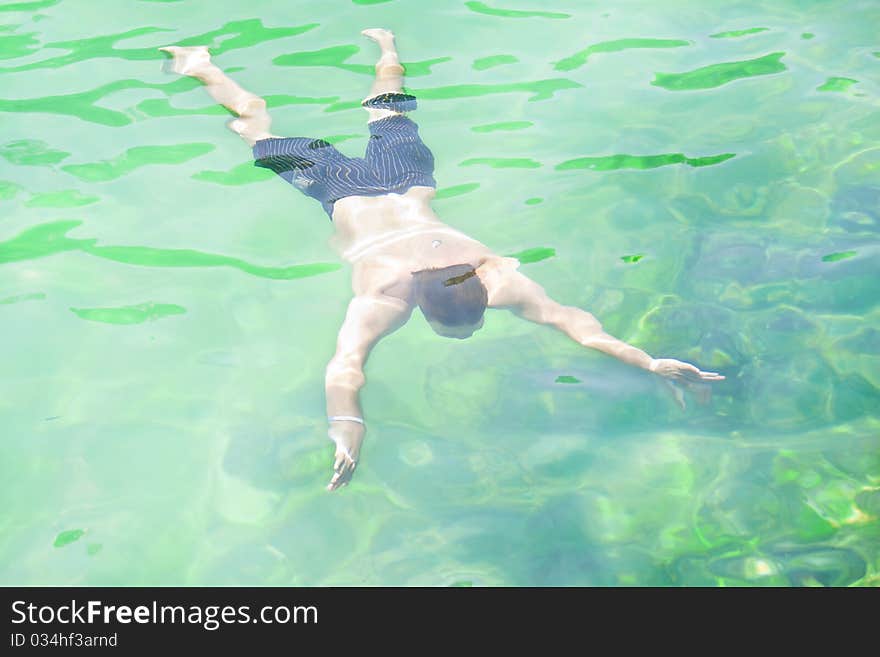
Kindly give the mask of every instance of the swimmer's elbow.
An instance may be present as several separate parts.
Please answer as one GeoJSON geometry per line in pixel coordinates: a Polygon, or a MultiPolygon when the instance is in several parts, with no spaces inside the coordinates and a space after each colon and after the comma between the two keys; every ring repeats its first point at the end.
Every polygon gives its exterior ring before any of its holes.
{"type": "Polygon", "coordinates": [[[516,312],[523,318],[535,323],[553,326],[562,330],[569,322],[569,307],[563,306],[559,304],[545,295],[536,298],[532,298],[515,309],[516,312]]]}
{"type": "Polygon", "coordinates": [[[602,325],[596,317],[589,313],[584,311],[584,316],[582,320],[585,332],[591,335],[601,335],[605,333],[602,325]]]}
{"type": "Polygon", "coordinates": [[[360,389],[365,383],[365,376],[362,367],[361,359],[342,356],[336,356],[328,364],[325,373],[325,388],[338,387],[344,387],[354,389],[360,389]]]}
{"type": "Polygon", "coordinates": [[[560,328],[570,330],[574,330],[585,335],[602,332],[602,325],[592,314],[578,307],[556,304],[545,309],[545,313],[549,319],[548,323],[552,323],[560,328]]]}
{"type": "Polygon", "coordinates": [[[591,347],[595,347],[597,341],[601,340],[605,334],[602,325],[597,318],[588,312],[578,308],[568,307],[569,320],[568,325],[569,331],[575,335],[577,340],[582,346],[591,347]]]}

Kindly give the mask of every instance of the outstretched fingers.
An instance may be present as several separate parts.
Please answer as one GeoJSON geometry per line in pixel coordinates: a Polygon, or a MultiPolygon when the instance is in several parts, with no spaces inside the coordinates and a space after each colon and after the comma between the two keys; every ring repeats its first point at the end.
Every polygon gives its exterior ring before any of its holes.
{"type": "Polygon", "coordinates": [[[711,399],[711,382],[725,380],[724,376],[715,372],[704,372],[692,364],[672,359],[655,359],[649,369],[653,372],[660,375],[675,399],[680,408],[684,409],[686,406],[683,391],[686,390],[694,394],[698,403],[705,404],[711,399]]]}
{"type": "Polygon", "coordinates": [[[351,458],[351,455],[341,450],[337,450],[336,457],[333,468],[334,473],[327,487],[330,492],[348,484],[357,466],[357,462],[351,458]]]}
{"type": "Polygon", "coordinates": [[[705,381],[713,381],[724,380],[725,378],[724,376],[714,372],[705,372],[697,370],[696,374],[691,377],[688,377],[688,379],[694,382],[705,381]]]}
{"type": "Polygon", "coordinates": [[[693,382],[725,380],[725,377],[715,372],[704,372],[692,364],[686,363],[682,363],[678,372],[678,378],[684,381],[693,382]]]}

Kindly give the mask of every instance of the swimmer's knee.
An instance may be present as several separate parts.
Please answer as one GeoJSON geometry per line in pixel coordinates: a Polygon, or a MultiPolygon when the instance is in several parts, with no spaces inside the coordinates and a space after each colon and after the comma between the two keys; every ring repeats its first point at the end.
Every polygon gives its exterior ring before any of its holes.
{"type": "Polygon", "coordinates": [[[386,66],[376,69],[376,78],[381,79],[389,79],[398,78],[404,75],[404,68],[400,65],[395,65],[391,66],[386,66]]]}
{"type": "Polygon", "coordinates": [[[388,77],[396,77],[404,75],[404,68],[400,63],[396,55],[395,56],[386,58],[384,55],[375,66],[376,76],[381,78],[388,77]]]}
{"type": "Polygon", "coordinates": [[[243,137],[248,130],[248,125],[247,121],[239,118],[235,118],[227,122],[227,127],[232,131],[238,134],[243,137]]]}
{"type": "Polygon", "coordinates": [[[245,119],[236,118],[227,122],[227,127],[232,131],[239,135],[249,146],[253,146],[256,142],[265,137],[264,132],[266,131],[255,130],[253,125],[245,119]]]}
{"type": "Polygon", "coordinates": [[[267,112],[266,114],[248,117],[240,117],[231,119],[226,123],[229,129],[237,134],[251,146],[256,142],[262,139],[273,137],[270,131],[271,125],[271,121],[267,112]]]}
{"type": "Polygon", "coordinates": [[[254,96],[254,97],[248,99],[241,104],[238,109],[238,113],[241,117],[246,118],[265,115],[267,112],[267,104],[264,98],[254,96]]]}

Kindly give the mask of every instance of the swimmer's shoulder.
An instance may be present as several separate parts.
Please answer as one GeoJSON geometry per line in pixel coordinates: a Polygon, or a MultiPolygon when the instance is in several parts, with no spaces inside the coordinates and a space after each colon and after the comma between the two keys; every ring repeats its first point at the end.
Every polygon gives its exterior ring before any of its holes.
{"type": "Polygon", "coordinates": [[[520,265],[520,261],[512,257],[491,254],[484,258],[480,265],[476,268],[476,272],[484,286],[489,290],[496,288],[512,273],[516,271],[520,265]]]}
{"type": "Polygon", "coordinates": [[[480,265],[478,269],[487,272],[495,272],[502,273],[517,270],[522,263],[517,258],[508,256],[499,256],[495,254],[489,254],[480,265]]]}

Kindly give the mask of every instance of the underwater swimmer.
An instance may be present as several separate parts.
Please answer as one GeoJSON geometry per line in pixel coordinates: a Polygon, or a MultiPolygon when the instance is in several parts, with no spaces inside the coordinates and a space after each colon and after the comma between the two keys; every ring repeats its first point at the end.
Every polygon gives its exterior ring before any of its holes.
{"type": "MultiPolygon", "coordinates": [[[[505,308],[528,320],[557,328],[575,341],[684,386],[725,378],[676,359],[654,359],[643,351],[605,333],[596,317],[581,309],[560,304],[548,297],[542,287],[519,272],[517,259],[495,255],[488,247],[441,222],[429,204],[436,192],[431,151],[420,140],[417,126],[405,113],[415,109],[416,99],[402,92],[403,73],[391,31],[371,28],[362,32],[382,48],[371,92],[362,104],[368,113],[370,137],[364,158],[347,158],[324,140],[300,137],[280,138],[270,132],[271,121],[263,99],[242,89],[211,62],[207,47],[166,47],[174,71],[201,80],[211,96],[238,117],[227,124],[251,146],[257,166],[269,168],[305,193],[320,201],[336,228],[331,243],[352,267],[353,296],[338,336],[336,353],[327,366],[325,384],[329,434],[336,446],[330,491],[347,484],[355,469],[366,430],[358,395],[365,382],[363,369],[371,348],[381,339],[406,323],[416,305],[439,336],[466,339],[482,326],[485,308],[505,308]]],[[[684,404],[681,389],[675,388],[679,403],[684,404]]]]}

